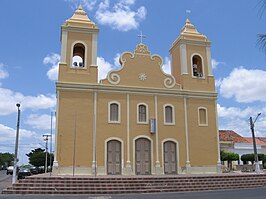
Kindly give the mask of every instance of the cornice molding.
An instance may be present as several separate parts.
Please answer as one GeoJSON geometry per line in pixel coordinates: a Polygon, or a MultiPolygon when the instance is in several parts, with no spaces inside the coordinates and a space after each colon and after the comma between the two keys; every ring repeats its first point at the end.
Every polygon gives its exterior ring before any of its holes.
{"type": "Polygon", "coordinates": [[[99,31],[99,29],[97,28],[88,28],[78,27],[74,27],[62,25],[61,28],[62,32],[64,31],[68,32],[69,31],[73,32],[88,33],[98,33],[99,31]]]}
{"type": "Polygon", "coordinates": [[[193,91],[185,90],[166,89],[146,88],[132,87],[118,86],[106,85],[86,84],[72,83],[60,82],[56,82],[56,90],[58,91],[62,90],[90,92],[92,91],[103,92],[113,93],[117,93],[122,94],[120,93],[128,94],[126,93],[133,94],[153,95],[172,96],[184,96],[190,98],[217,98],[217,93],[215,92],[193,91]]]}

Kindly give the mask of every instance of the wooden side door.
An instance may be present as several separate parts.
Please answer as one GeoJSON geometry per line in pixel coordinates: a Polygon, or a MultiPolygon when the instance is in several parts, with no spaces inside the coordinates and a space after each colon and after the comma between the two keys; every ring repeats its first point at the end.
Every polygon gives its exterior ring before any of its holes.
{"type": "Polygon", "coordinates": [[[107,174],[112,175],[121,175],[121,143],[119,141],[115,140],[112,140],[107,143],[107,174]]]}
{"type": "Polygon", "coordinates": [[[167,174],[176,174],[177,172],[177,168],[176,151],[176,143],[175,143],[171,141],[168,141],[164,143],[164,173],[167,174]]]}

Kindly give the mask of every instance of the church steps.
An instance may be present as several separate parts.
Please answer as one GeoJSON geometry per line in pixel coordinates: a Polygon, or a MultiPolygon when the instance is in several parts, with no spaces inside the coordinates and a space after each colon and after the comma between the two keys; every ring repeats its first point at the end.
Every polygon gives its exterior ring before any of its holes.
{"type": "Polygon", "coordinates": [[[185,176],[177,176],[165,177],[167,176],[153,177],[148,176],[146,177],[125,177],[121,178],[119,177],[115,178],[114,176],[110,177],[98,177],[94,178],[88,177],[43,177],[33,176],[17,182],[17,183],[3,191],[4,194],[107,194],[140,193],[172,192],[202,191],[211,190],[234,189],[262,187],[266,187],[266,174],[261,174],[245,175],[235,174],[231,175],[225,175],[185,176]]]}

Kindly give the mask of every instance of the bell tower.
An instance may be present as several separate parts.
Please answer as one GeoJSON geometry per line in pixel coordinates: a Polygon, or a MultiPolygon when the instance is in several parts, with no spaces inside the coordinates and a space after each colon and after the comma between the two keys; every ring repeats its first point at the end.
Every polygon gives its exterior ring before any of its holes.
{"type": "Polygon", "coordinates": [[[181,31],[180,35],[174,42],[171,47],[170,51],[172,62],[172,75],[176,78],[176,82],[182,85],[182,88],[185,90],[206,91],[215,92],[215,86],[211,62],[211,50],[210,52],[211,43],[206,36],[198,32],[193,24],[187,19],[185,24],[181,31]]]}
{"type": "Polygon", "coordinates": [[[98,83],[97,54],[97,38],[99,30],[93,21],[89,19],[86,13],[80,5],[72,17],[64,22],[64,23],[61,27],[61,58],[59,66],[59,74],[58,81],[61,82],[86,83],[98,83]]]}

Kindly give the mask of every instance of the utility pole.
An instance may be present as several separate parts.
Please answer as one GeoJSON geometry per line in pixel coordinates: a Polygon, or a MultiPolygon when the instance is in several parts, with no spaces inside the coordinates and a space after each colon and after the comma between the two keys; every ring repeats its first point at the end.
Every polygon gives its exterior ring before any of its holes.
{"type": "Polygon", "coordinates": [[[45,149],[46,153],[45,158],[45,173],[47,173],[47,165],[48,151],[48,142],[49,138],[48,137],[52,136],[50,135],[46,134],[48,135],[43,135],[44,139],[45,143],[46,141],[45,149]]]}
{"type": "Polygon", "coordinates": [[[261,173],[259,162],[258,157],[256,143],[254,128],[254,125],[256,121],[261,114],[262,113],[259,113],[254,121],[253,120],[251,116],[250,119],[250,125],[253,141],[254,154],[255,164],[255,172],[257,173],[261,173]]]}
{"type": "Polygon", "coordinates": [[[17,126],[16,135],[15,150],[14,165],[13,170],[12,183],[13,185],[16,181],[17,171],[18,153],[18,147],[19,133],[20,117],[20,105],[18,102],[16,105],[18,109],[18,113],[17,126]]]}

